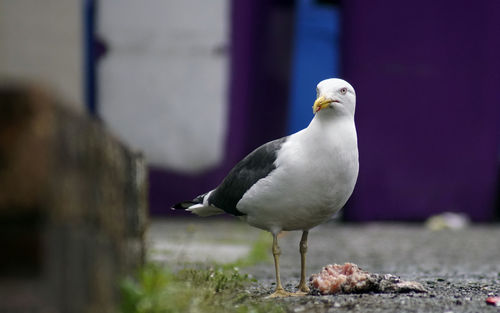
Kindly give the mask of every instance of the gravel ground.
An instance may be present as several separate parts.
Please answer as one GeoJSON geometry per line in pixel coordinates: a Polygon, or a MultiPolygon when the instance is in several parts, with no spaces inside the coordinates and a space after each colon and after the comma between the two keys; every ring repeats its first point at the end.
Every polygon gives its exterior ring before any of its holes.
{"type": "MultiPolygon", "coordinates": [[[[366,271],[399,275],[402,279],[418,281],[428,289],[429,293],[389,294],[367,294],[295,297],[279,300],[262,300],[267,301],[283,301],[290,312],[496,312],[500,312],[500,308],[487,305],[485,301],[488,296],[500,295],[500,225],[477,225],[461,230],[429,231],[419,224],[378,223],[374,224],[344,224],[329,222],[310,231],[307,269],[308,275],[319,272],[325,264],[352,262],[357,264],[366,271]]],[[[259,235],[258,231],[236,220],[198,219],[153,222],[150,234],[150,240],[153,247],[164,241],[184,242],[186,246],[193,244],[215,244],[246,247],[259,235]]],[[[287,232],[279,240],[281,248],[281,276],[286,289],[292,291],[299,279],[300,265],[298,246],[301,232],[287,232]]],[[[259,280],[246,291],[257,296],[265,296],[274,289],[274,270],[272,264],[260,264],[243,270],[259,280]]],[[[211,258],[205,255],[187,255],[181,251],[170,251],[166,254],[177,255],[177,263],[185,258],[194,261],[210,262],[211,258]]],[[[221,249],[222,253],[248,251],[243,249],[221,249]]],[[[166,251],[155,251],[157,257],[166,251]]],[[[215,259],[225,259],[219,253],[215,259]]],[[[175,257],[167,261],[173,265],[175,257]]]]}

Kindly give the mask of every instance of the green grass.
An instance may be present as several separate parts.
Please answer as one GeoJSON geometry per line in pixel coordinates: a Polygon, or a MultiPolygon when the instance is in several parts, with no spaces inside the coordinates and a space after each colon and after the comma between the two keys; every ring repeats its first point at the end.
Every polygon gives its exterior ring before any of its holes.
{"type": "Polygon", "coordinates": [[[284,306],[278,303],[257,298],[245,291],[245,287],[255,281],[246,274],[241,274],[238,268],[252,265],[269,260],[270,237],[263,233],[252,247],[248,256],[230,264],[215,265],[202,269],[185,268],[175,274],[166,267],[155,264],[148,264],[142,268],[136,278],[128,278],[122,282],[122,297],[121,312],[126,313],[163,313],[186,312],[214,313],[218,312],[255,313],[265,312],[274,313],[285,312],[284,306]]]}
{"type": "Polygon", "coordinates": [[[255,265],[259,263],[270,262],[271,260],[271,250],[272,238],[269,234],[265,232],[261,232],[257,240],[253,244],[247,256],[239,259],[234,262],[219,265],[225,269],[236,268],[241,268],[255,265]]]}

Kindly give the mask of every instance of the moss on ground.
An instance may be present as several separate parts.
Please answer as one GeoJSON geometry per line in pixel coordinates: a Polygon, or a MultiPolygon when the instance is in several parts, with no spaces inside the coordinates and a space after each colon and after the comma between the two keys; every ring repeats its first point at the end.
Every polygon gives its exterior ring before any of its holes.
{"type": "Polygon", "coordinates": [[[246,257],[229,264],[213,265],[202,269],[186,268],[178,272],[174,273],[165,266],[151,263],[143,267],[136,278],[126,278],[122,284],[122,303],[121,308],[123,313],[144,313],[197,312],[210,313],[221,312],[254,313],[267,312],[272,313],[285,312],[285,308],[282,304],[253,297],[250,293],[245,291],[245,287],[255,281],[246,274],[241,274],[238,268],[252,265],[269,260],[270,237],[263,233],[255,243],[246,257]]]}

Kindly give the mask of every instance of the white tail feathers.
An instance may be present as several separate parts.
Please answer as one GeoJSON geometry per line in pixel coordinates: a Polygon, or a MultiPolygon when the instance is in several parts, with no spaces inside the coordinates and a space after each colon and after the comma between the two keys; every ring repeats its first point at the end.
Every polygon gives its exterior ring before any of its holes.
{"type": "Polygon", "coordinates": [[[195,204],[197,205],[193,205],[186,209],[186,211],[188,211],[202,217],[210,216],[224,213],[224,211],[215,207],[211,206],[205,206],[202,204],[195,204]]]}

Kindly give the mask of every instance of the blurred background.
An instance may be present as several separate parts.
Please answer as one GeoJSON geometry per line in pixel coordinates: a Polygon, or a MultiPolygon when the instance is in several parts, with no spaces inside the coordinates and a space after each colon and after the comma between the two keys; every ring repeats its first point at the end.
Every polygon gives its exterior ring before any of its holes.
{"type": "Polygon", "coordinates": [[[351,221],[393,220],[420,221],[444,211],[465,213],[474,221],[492,221],[499,216],[500,110],[500,3],[496,1],[439,1],[425,0],[411,3],[393,0],[383,2],[352,0],[212,0],[139,0],[76,0],[0,0],[0,78],[31,81],[53,88],[78,112],[94,116],[132,149],[143,152],[149,166],[149,208],[152,216],[169,215],[172,204],[195,196],[216,187],[236,162],[261,144],[304,128],[311,119],[316,84],[325,78],[340,77],[350,82],[357,91],[356,120],[359,138],[360,172],[356,188],[343,217],[351,221]]]}

